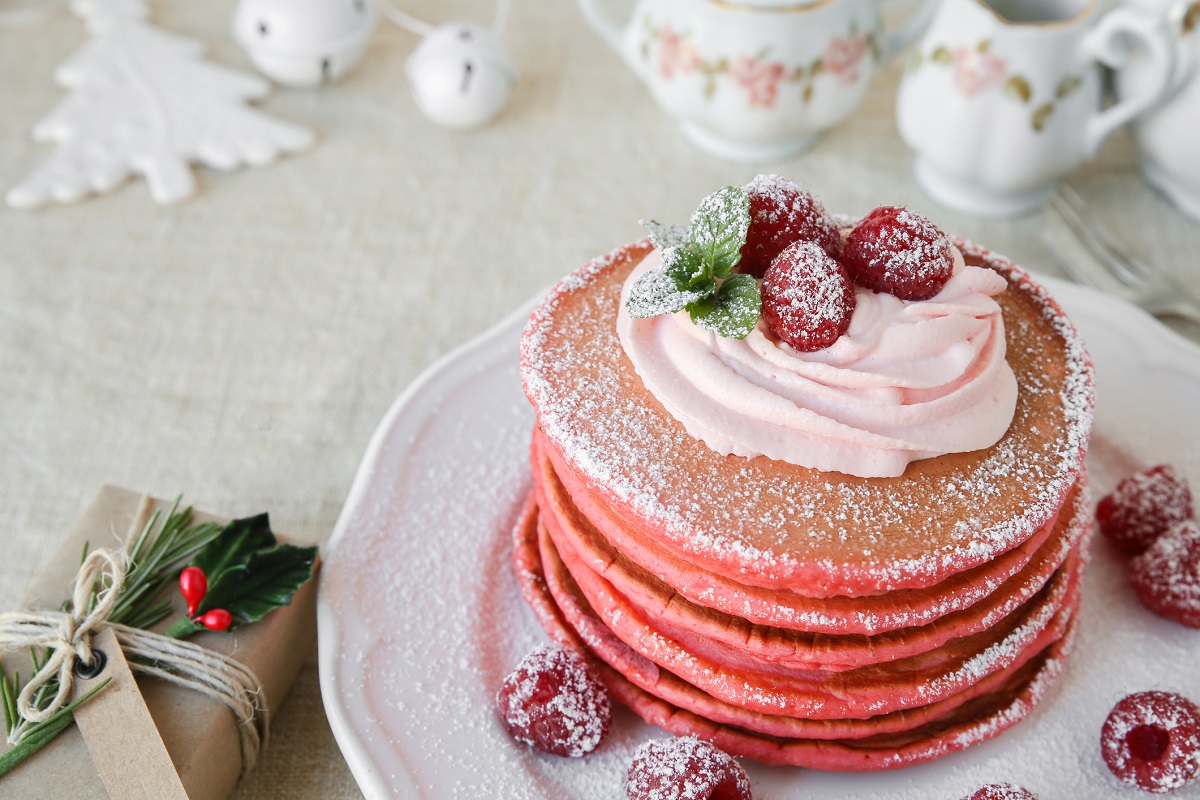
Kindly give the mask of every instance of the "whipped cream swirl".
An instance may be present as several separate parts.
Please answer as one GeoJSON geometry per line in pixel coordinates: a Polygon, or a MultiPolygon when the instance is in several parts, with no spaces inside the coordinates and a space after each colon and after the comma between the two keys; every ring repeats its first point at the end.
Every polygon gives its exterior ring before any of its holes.
{"type": "Polygon", "coordinates": [[[644,271],[661,267],[661,255],[656,249],[631,274],[624,285],[617,325],[619,340],[645,386],[690,433],[718,452],[751,458],[761,455],[801,466],[863,477],[899,477],[911,461],[986,448],[998,442],[1012,422],[1017,398],[1016,378],[1005,359],[1006,348],[1002,310],[993,298],[1006,288],[1006,280],[991,269],[966,266],[956,248],[954,273],[937,296],[917,303],[857,287],[857,305],[848,331],[831,347],[817,352],[800,352],[772,336],[764,321],[743,340],[721,338],[691,323],[686,311],[647,319],[633,319],[624,308],[630,286],[644,271]]]}

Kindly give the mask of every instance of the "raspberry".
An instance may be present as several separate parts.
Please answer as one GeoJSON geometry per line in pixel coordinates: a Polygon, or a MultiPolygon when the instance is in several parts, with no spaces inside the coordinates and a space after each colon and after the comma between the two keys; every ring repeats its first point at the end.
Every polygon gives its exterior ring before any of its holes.
{"type": "Polygon", "coordinates": [[[1101,749],[1104,760],[1114,775],[1123,782],[1151,793],[1165,793],[1189,784],[1200,774],[1200,707],[1181,695],[1158,691],[1148,691],[1127,696],[1116,705],[1104,723],[1101,733],[1101,749]]]}
{"type": "Polygon", "coordinates": [[[1037,800],[1037,796],[1028,790],[1010,783],[1002,783],[983,786],[965,800],[1037,800]]]}
{"type": "Polygon", "coordinates": [[[763,316],[774,335],[803,353],[830,347],[849,328],[856,301],[854,288],[845,269],[813,242],[797,242],[782,252],[768,269],[761,287],[763,316]]]}
{"type": "Polygon", "coordinates": [[[1096,516],[1101,531],[1112,543],[1122,550],[1135,555],[1145,551],[1165,530],[1174,524],[1191,518],[1193,514],[1192,499],[1188,483],[1182,474],[1172,466],[1164,464],[1127,477],[1120,482],[1112,493],[1102,498],[1097,507],[1096,516]]]}
{"type": "Polygon", "coordinates": [[[1143,605],[1158,615],[1192,628],[1200,629],[1200,525],[1191,519],[1171,527],[1143,553],[1130,562],[1130,580],[1143,605]]]}
{"type": "Polygon", "coordinates": [[[843,262],[854,280],[860,285],[878,292],[886,292],[904,300],[927,300],[939,293],[952,274],[954,264],[950,242],[946,235],[924,216],[906,209],[885,206],[874,210],[851,232],[843,250],[843,262]]]}
{"type": "Polygon", "coordinates": [[[797,241],[812,241],[817,243],[832,257],[838,257],[842,245],[840,233],[822,205],[811,194],[789,179],[778,175],[759,175],[745,187],[750,203],[751,222],[745,244],[742,248],[738,271],[761,278],[777,256],[790,245],[797,241]]]}
{"type": "Polygon", "coordinates": [[[752,800],[749,779],[742,767],[733,758],[710,743],[693,738],[654,739],[641,745],[635,753],[627,774],[626,793],[629,800],[752,800]]]}
{"type": "Polygon", "coordinates": [[[505,679],[496,697],[497,708],[503,725],[516,739],[546,752],[564,756],[579,757],[593,751],[606,734],[611,723],[611,705],[608,695],[595,670],[582,655],[558,643],[549,642],[530,652],[505,679]]]}

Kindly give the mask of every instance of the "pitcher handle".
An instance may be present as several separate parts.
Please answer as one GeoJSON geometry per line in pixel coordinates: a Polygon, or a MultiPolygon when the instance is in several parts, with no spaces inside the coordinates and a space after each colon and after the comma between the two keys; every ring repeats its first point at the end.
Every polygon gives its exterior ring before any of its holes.
{"type": "Polygon", "coordinates": [[[578,5],[586,21],[606,44],[607,44],[621,56],[622,60],[628,60],[622,46],[622,27],[616,24],[600,10],[598,0],[578,0],[578,5]]]}
{"type": "Polygon", "coordinates": [[[1087,124],[1085,145],[1087,157],[1094,157],[1108,137],[1115,131],[1155,105],[1169,91],[1175,70],[1177,55],[1172,38],[1172,31],[1164,18],[1145,14],[1126,8],[1119,8],[1107,13],[1084,41],[1085,55],[1117,71],[1129,63],[1132,52],[1127,39],[1131,38],[1143,44],[1150,62],[1148,85],[1151,89],[1123,99],[1092,117],[1087,124]]]}
{"type": "Polygon", "coordinates": [[[883,64],[888,64],[922,34],[930,22],[937,7],[939,0],[924,0],[908,21],[897,30],[885,34],[883,44],[881,60],[883,64]]]}

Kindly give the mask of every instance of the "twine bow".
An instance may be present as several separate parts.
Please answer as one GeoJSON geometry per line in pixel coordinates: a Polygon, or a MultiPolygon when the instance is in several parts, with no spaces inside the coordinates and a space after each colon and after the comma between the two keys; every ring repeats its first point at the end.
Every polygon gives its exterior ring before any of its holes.
{"type": "Polygon", "coordinates": [[[269,732],[269,712],[258,679],[249,668],[226,656],[171,637],[108,621],[129,568],[129,557],[120,550],[98,549],[88,554],[76,576],[69,612],[12,612],[0,614],[0,653],[36,648],[48,650],[47,660],[20,692],[16,704],[23,721],[8,736],[9,745],[16,745],[36,723],[43,722],[70,702],[74,686],[76,663],[91,665],[95,660],[90,638],[104,628],[112,628],[132,671],[153,676],[196,691],[228,707],[236,715],[241,742],[243,776],[252,769],[269,732]],[[39,706],[36,700],[41,690],[57,678],[57,689],[50,703],[39,706]]]}

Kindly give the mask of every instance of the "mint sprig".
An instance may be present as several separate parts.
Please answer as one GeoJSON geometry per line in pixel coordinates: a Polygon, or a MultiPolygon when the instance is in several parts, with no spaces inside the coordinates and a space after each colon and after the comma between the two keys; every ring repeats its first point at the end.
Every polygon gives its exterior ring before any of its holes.
{"type": "Polygon", "coordinates": [[[757,282],[752,275],[736,274],[723,281],[716,293],[688,306],[690,317],[694,323],[724,338],[744,339],[755,327],[761,314],[761,297],[757,282]]]}
{"type": "Polygon", "coordinates": [[[691,217],[690,228],[648,220],[641,221],[654,245],[661,250],[663,264],[661,269],[646,271],[632,286],[626,304],[629,313],[636,318],[648,318],[687,309],[693,322],[722,337],[743,339],[755,328],[761,313],[761,296],[757,282],[752,276],[732,274],[740,260],[750,223],[750,204],[744,189],[729,186],[706,197],[691,217]]]}

